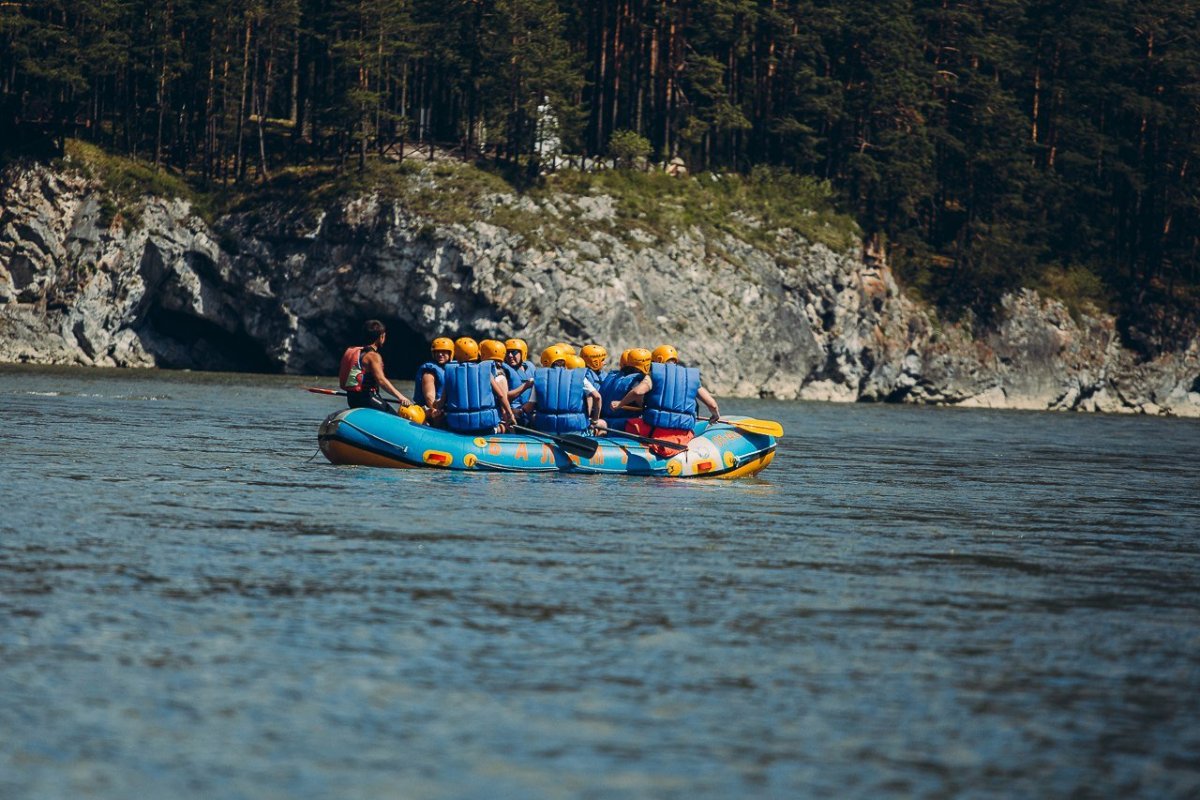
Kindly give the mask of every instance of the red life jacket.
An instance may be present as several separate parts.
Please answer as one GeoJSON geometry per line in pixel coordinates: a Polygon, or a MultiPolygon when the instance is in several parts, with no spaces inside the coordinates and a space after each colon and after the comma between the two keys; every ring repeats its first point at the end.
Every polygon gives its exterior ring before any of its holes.
{"type": "Polygon", "coordinates": [[[363,347],[359,346],[347,348],[341,359],[339,374],[339,384],[342,389],[348,392],[359,392],[364,390],[365,373],[362,367],[361,359],[363,347]]]}

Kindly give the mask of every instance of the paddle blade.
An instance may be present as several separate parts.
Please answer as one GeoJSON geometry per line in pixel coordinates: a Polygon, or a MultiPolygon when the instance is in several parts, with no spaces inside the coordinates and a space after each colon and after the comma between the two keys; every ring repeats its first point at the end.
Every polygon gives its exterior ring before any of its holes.
{"type": "Polygon", "coordinates": [[[557,438],[564,451],[572,454],[582,459],[592,459],[600,445],[595,439],[571,434],[565,434],[557,438]]]}
{"type": "Polygon", "coordinates": [[[747,432],[775,437],[782,437],[784,433],[781,423],[775,421],[754,419],[728,420],[722,419],[721,422],[743,430],[747,432]]]}

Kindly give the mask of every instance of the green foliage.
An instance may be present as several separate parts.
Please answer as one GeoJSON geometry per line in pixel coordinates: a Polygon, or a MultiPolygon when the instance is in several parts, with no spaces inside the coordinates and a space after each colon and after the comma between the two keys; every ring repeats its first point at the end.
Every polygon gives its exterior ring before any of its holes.
{"type": "Polygon", "coordinates": [[[618,164],[627,167],[631,167],[649,157],[651,150],[651,145],[648,139],[634,131],[624,129],[615,131],[610,136],[607,150],[608,154],[616,160],[618,164]]]}
{"type": "MultiPolygon", "coordinates": [[[[819,175],[866,233],[886,237],[902,279],[941,308],[984,318],[1004,290],[1045,280],[1059,291],[1091,292],[1075,271],[1085,269],[1111,291],[1122,314],[1160,319],[1153,304],[1188,304],[1200,285],[1200,0],[1098,0],[1085,4],[1030,0],[948,4],[937,0],[607,2],[546,0],[235,0],[43,0],[0,4],[0,150],[46,152],[75,135],[133,160],[108,172],[123,193],[173,174],[242,199],[275,192],[314,197],[371,186],[448,220],[472,212],[474,197],[493,179],[470,169],[438,176],[461,186],[445,198],[422,187],[426,166],[394,168],[385,156],[434,142],[468,162],[485,159],[514,186],[537,184],[550,127],[571,155],[611,154],[626,165],[652,154],[722,176],[669,183],[656,176],[554,177],[550,184],[587,183],[621,198],[623,222],[655,233],[690,224],[718,230],[743,218],[782,221],[813,239],[838,243],[853,235],[825,197],[800,214],[784,192],[814,193],[787,175],[819,175]],[[1055,278],[1063,262],[1074,279],[1055,278]],[[17,148],[29,139],[52,147],[17,148]]],[[[553,239],[552,226],[522,220],[508,208],[511,224],[553,239]]]]}

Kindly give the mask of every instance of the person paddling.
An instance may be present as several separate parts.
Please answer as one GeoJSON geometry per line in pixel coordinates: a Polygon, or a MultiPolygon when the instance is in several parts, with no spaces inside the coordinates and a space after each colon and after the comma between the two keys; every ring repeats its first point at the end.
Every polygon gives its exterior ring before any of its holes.
{"type": "MultiPolygon", "coordinates": [[[[711,411],[710,422],[715,423],[721,417],[717,401],[701,384],[700,370],[679,365],[677,350],[672,346],[664,344],[653,351],[648,375],[628,392],[621,400],[611,402],[612,409],[633,404],[640,400],[644,402],[643,418],[627,425],[628,431],[684,445],[694,437],[696,400],[701,402],[711,411]]],[[[650,451],[662,457],[674,455],[677,451],[651,444],[650,451]]]]}
{"type": "Polygon", "coordinates": [[[447,337],[437,337],[432,341],[430,359],[419,366],[414,380],[416,401],[424,408],[430,424],[440,426],[440,412],[437,408],[437,402],[441,396],[444,382],[444,372],[446,364],[451,360],[454,350],[454,342],[447,337]]]}
{"type": "Polygon", "coordinates": [[[608,373],[598,388],[601,395],[601,414],[610,429],[637,432],[628,426],[641,417],[640,400],[637,408],[619,407],[621,403],[631,389],[638,385],[649,374],[652,355],[649,350],[642,348],[633,348],[623,352],[619,365],[619,369],[608,373]]]}
{"type": "Polygon", "coordinates": [[[528,347],[525,341],[519,338],[510,338],[504,342],[505,354],[502,366],[507,378],[509,388],[508,397],[510,405],[518,416],[520,424],[528,424],[521,410],[525,402],[529,400],[534,383],[532,366],[528,361],[528,347]]]}
{"type": "MultiPolygon", "coordinates": [[[[439,405],[444,412],[446,425],[450,430],[467,435],[483,435],[505,432],[501,422],[515,424],[515,417],[507,399],[507,383],[498,366],[498,359],[503,356],[503,344],[490,339],[483,344],[487,347],[466,346],[456,351],[456,361],[446,366],[444,393],[439,405]]],[[[456,344],[463,343],[461,338],[456,344]]]]}
{"type": "Polygon", "coordinates": [[[586,374],[589,380],[595,387],[599,388],[610,371],[603,369],[608,358],[608,352],[603,346],[596,344],[588,344],[581,349],[580,354],[585,364],[586,374]]]}
{"type": "Polygon", "coordinates": [[[585,432],[591,426],[604,427],[603,420],[598,420],[600,401],[600,395],[587,379],[583,369],[567,369],[567,361],[571,354],[564,345],[554,345],[544,350],[541,356],[542,368],[534,371],[534,386],[530,400],[521,408],[527,416],[532,415],[533,427],[544,432],[558,434],[585,432]]]}
{"type": "Polygon", "coordinates": [[[369,320],[364,324],[362,339],[364,345],[348,347],[342,357],[339,370],[339,385],[346,393],[348,407],[353,408],[368,408],[391,413],[397,412],[380,397],[380,388],[384,389],[397,399],[402,406],[413,405],[411,401],[391,384],[384,371],[384,361],[379,351],[386,340],[386,328],[379,320],[369,320]]]}

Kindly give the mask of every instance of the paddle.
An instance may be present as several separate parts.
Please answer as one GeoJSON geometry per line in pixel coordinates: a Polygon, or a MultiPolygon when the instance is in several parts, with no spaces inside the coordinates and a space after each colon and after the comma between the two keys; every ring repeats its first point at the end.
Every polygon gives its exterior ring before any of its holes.
{"type": "Polygon", "coordinates": [[[776,437],[782,437],[784,433],[782,426],[779,422],[767,420],[753,419],[732,420],[721,418],[716,421],[720,424],[725,424],[751,433],[776,437]]]}
{"type": "MultiPolygon", "coordinates": [[[[781,424],[775,421],[755,419],[734,420],[721,418],[717,420],[717,423],[731,426],[751,433],[776,437],[782,437],[784,432],[781,424]]],[[[644,411],[643,406],[621,405],[622,409],[634,411],[644,411]]]]}
{"type": "Polygon", "coordinates": [[[688,449],[688,445],[656,438],[648,437],[620,430],[610,428],[605,431],[606,435],[613,436],[613,435],[626,437],[643,443],[682,451],[688,449]]]}
{"type": "Polygon", "coordinates": [[[523,426],[511,424],[507,426],[513,430],[532,435],[546,438],[560,445],[565,451],[582,459],[591,459],[599,447],[599,443],[593,438],[569,434],[556,435],[523,426]]]}
{"type": "MultiPolygon", "coordinates": [[[[341,391],[318,387],[305,387],[307,391],[313,393],[337,396],[347,396],[346,391],[341,391]]],[[[400,402],[397,400],[379,396],[379,399],[388,404],[394,404],[400,402]]]]}

